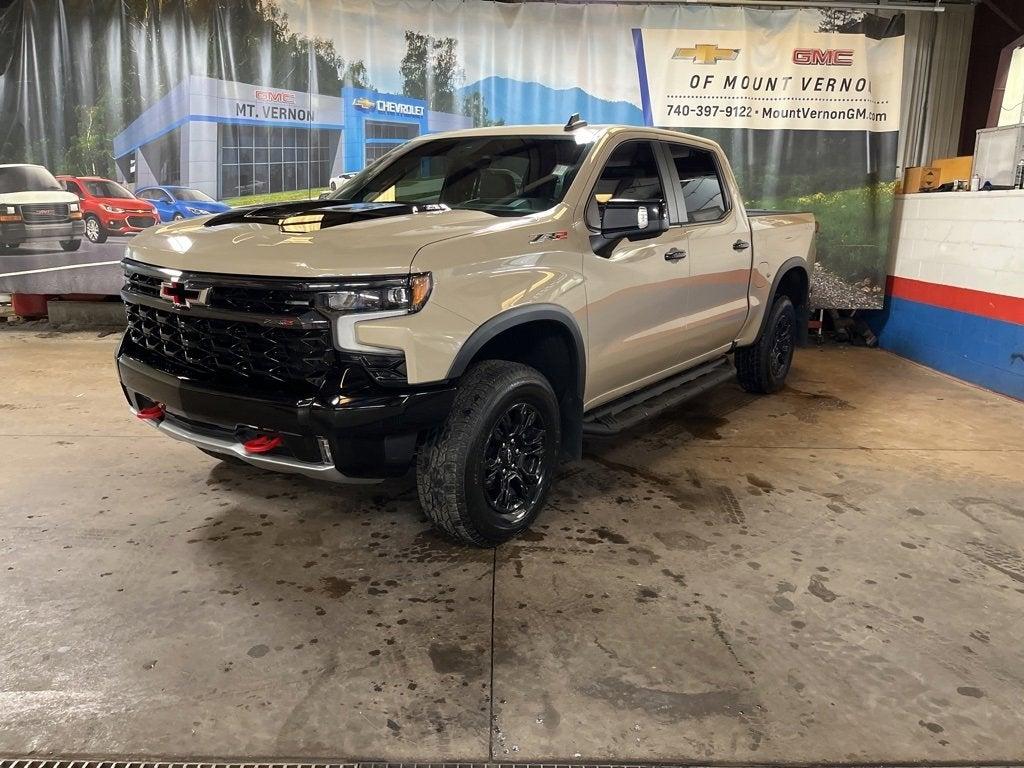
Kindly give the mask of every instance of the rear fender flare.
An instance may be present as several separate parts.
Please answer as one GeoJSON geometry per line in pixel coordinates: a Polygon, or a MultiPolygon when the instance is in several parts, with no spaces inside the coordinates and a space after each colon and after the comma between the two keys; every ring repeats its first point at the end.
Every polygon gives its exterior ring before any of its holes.
{"type": "Polygon", "coordinates": [[[754,344],[759,342],[763,334],[770,312],[771,307],[774,303],[780,283],[785,276],[794,269],[799,269],[804,272],[807,278],[808,294],[803,307],[797,307],[798,337],[801,344],[806,343],[807,321],[809,314],[810,275],[807,268],[806,260],[799,257],[792,257],[784,262],[777,271],[772,283],[770,293],[760,320],[758,331],[755,339],[754,344]]]}

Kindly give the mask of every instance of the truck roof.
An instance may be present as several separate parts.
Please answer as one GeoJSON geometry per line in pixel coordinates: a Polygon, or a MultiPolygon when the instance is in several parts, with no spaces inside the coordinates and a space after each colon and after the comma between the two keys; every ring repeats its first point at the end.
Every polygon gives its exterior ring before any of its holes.
{"type": "Polygon", "coordinates": [[[592,141],[608,134],[623,132],[639,133],[648,135],[653,139],[683,139],[706,145],[719,146],[710,139],[674,130],[642,126],[619,124],[610,124],[588,125],[567,130],[563,124],[535,124],[531,125],[502,125],[425,134],[417,137],[418,141],[436,138],[470,138],[476,136],[561,136],[588,135],[592,141]]]}

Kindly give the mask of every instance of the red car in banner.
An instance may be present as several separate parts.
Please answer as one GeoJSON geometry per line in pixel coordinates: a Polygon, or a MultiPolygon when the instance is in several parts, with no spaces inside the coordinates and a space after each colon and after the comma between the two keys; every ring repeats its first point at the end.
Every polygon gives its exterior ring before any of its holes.
{"type": "Polygon", "coordinates": [[[114,181],[97,177],[56,176],[56,178],[65,189],[79,197],[84,221],[85,236],[93,243],[104,243],[109,235],[131,235],[160,222],[160,218],[153,204],[135,197],[129,190],[114,181]]]}

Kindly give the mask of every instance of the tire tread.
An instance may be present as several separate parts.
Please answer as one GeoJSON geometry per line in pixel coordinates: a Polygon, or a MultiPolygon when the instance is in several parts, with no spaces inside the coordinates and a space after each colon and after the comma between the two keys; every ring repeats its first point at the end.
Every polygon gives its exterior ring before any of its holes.
{"type": "Polygon", "coordinates": [[[526,382],[546,381],[540,373],[524,364],[500,360],[485,360],[473,366],[462,378],[449,416],[443,425],[429,433],[417,455],[417,485],[420,504],[430,520],[447,535],[479,547],[490,547],[499,542],[483,535],[474,524],[467,508],[464,490],[466,463],[471,445],[489,414],[482,404],[496,388],[517,379],[526,382]]]}

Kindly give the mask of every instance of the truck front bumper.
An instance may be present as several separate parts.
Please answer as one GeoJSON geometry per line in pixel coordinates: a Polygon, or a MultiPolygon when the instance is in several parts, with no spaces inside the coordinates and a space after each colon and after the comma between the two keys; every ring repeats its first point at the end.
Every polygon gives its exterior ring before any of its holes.
{"type": "Polygon", "coordinates": [[[0,225],[0,244],[21,243],[33,240],[69,240],[79,238],[84,234],[84,223],[79,220],[48,224],[27,224],[23,222],[5,222],[0,225]]]}
{"type": "Polygon", "coordinates": [[[340,482],[364,483],[406,473],[415,454],[418,437],[423,431],[444,422],[455,396],[455,387],[448,386],[349,396],[338,394],[328,400],[317,398],[298,400],[274,399],[213,390],[186,379],[153,368],[121,349],[117,357],[118,374],[128,403],[136,413],[160,404],[164,415],[149,422],[171,437],[221,455],[232,456],[261,468],[340,482]],[[244,445],[256,435],[281,435],[283,443],[269,453],[251,453],[244,445]]]}

